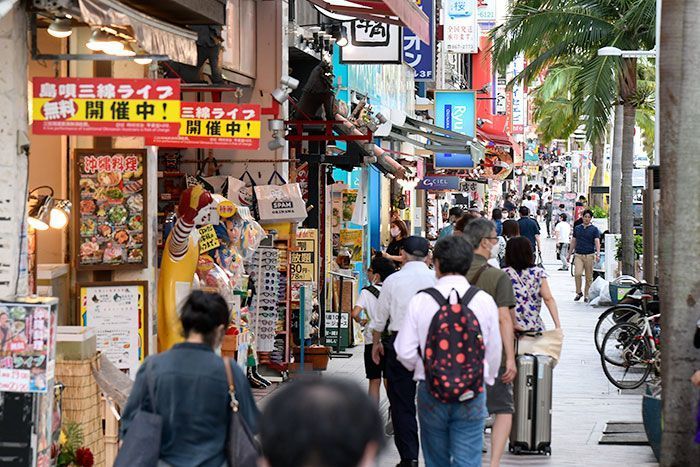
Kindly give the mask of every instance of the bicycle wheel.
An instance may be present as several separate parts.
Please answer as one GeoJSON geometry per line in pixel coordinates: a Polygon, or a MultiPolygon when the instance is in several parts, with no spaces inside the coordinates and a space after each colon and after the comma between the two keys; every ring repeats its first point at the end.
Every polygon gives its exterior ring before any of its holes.
{"type": "Polygon", "coordinates": [[[640,308],[630,305],[616,305],[603,312],[598,319],[594,331],[594,340],[597,352],[601,353],[601,347],[603,339],[609,330],[616,324],[625,322],[629,322],[636,325],[643,313],[640,308]]]}
{"type": "Polygon", "coordinates": [[[603,340],[601,354],[601,365],[606,376],[611,383],[621,389],[635,389],[642,385],[646,380],[652,369],[652,351],[641,330],[638,326],[630,323],[620,323],[611,328],[603,340]]]}

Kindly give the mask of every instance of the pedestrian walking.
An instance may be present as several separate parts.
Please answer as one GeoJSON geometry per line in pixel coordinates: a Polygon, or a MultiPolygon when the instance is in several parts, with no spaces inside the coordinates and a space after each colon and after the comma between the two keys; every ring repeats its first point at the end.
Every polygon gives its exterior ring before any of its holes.
{"type": "Polygon", "coordinates": [[[401,251],[405,240],[408,236],[408,229],[404,221],[400,219],[395,219],[390,221],[390,232],[391,240],[385,251],[382,253],[383,257],[390,259],[395,262],[396,267],[400,267],[402,263],[401,251]]]}
{"type": "Polygon", "coordinates": [[[562,265],[558,270],[565,271],[569,269],[568,255],[571,235],[571,226],[568,222],[568,217],[566,213],[559,214],[559,221],[555,227],[555,237],[557,244],[558,259],[560,259],[562,265]]]}
{"type": "Polygon", "coordinates": [[[528,208],[529,214],[527,215],[531,215],[536,218],[538,212],[539,204],[537,200],[537,194],[532,194],[523,200],[521,208],[524,206],[528,208]]]}
{"type": "Polygon", "coordinates": [[[527,206],[521,206],[519,211],[521,218],[518,220],[520,235],[525,237],[530,241],[534,251],[537,252],[541,251],[540,236],[540,227],[538,222],[534,219],[530,217],[531,211],[527,206]]]}
{"type": "Polygon", "coordinates": [[[499,250],[497,258],[500,269],[505,267],[505,254],[507,242],[509,239],[520,236],[519,225],[517,221],[509,219],[503,223],[502,235],[499,235],[498,239],[499,243],[499,250]]]}
{"type": "Polygon", "coordinates": [[[503,206],[503,210],[510,214],[510,213],[515,211],[517,206],[513,203],[511,194],[506,194],[503,206]]]}
{"type": "Polygon", "coordinates": [[[474,247],[474,257],[467,276],[469,283],[483,290],[493,298],[498,308],[499,316],[499,327],[503,348],[498,376],[492,386],[487,387],[487,407],[489,414],[495,415],[491,438],[491,467],[499,466],[511,429],[514,407],[512,383],[516,375],[514,324],[511,311],[516,304],[513,288],[509,276],[503,271],[488,264],[487,259],[496,256],[498,243],[493,222],[483,219],[477,219],[467,225],[463,235],[474,247]]]}
{"type": "Polygon", "coordinates": [[[434,286],[436,280],[434,272],[428,268],[427,263],[429,259],[429,242],[422,237],[410,236],[404,240],[402,253],[403,267],[397,272],[389,276],[384,282],[378,303],[376,320],[369,325],[373,333],[373,361],[378,364],[384,354],[390,407],[394,430],[394,440],[401,459],[400,466],[418,466],[419,447],[415,400],[416,386],[412,372],[408,370],[398,361],[394,347],[394,342],[400,329],[408,309],[408,304],[414,295],[421,290],[434,286]],[[388,323],[389,336],[382,342],[381,334],[388,323]]]}
{"type": "MultiPolygon", "coordinates": [[[[220,346],[230,317],[229,308],[224,298],[217,294],[198,291],[193,291],[183,305],[180,317],[186,342],[177,344],[167,351],[147,358],[138,370],[130,395],[121,417],[121,439],[127,434],[138,411],[157,413],[162,419],[162,425],[159,467],[221,467],[227,465],[224,449],[231,414],[228,381],[223,359],[216,355],[214,350],[220,346]]],[[[245,374],[235,363],[230,363],[240,415],[254,434],[258,432],[259,413],[245,374]]]]}
{"type": "Polygon", "coordinates": [[[496,227],[496,231],[498,236],[501,236],[503,227],[502,222],[502,212],[500,209],[496,208],[492,210],[492,220],[494,223],[496,227]]]}
{"type": "Polygon", "coordinates": [[[583,211],[582,223],[573,229],[573,235],[567,260],[571,261],[572,251],[574,255],[574,272],[576,287],[576,295],[574,300],[579,301],[583,296],[586,303],[588,300],[588,295],[590,287],[593,281],[593,270],[594,264],[598,262],[600,258],[600,232],[598,228],[592,224],[593,213],[589,210],[583,211]],[[582,294],[582,276],[585,272],[585,288],[582,294]]]}
{"type": "Polygon", "coordinates": [[[342,379],[325,378],[304,378],[290,382],[270,396],[262,414],[260,436],[263,458],[259,463],[260,467],[368,467],[374,465],[384,443],[384,436],[381,424],[381,417],[376,406],[357,384],[342,379]]]}
{"type": "Polygon", "coordinates": [[[399,361],[414,374],[414,380],[418,382],[418,412],[422,450],[426,467],[460,466],[468,467],[481,465],[484,423],[487,415],[484,385],[493,385],[501,360],[501,343],[497,307],[492,297],[469,284],[465,276],[471,265],[473,257],[472,247],[463,237],[453,236],[438,241],[433,252],[433,262],[438,280],[434,288],[423,291],[412,298],[394,345],[399,361]]]}
{"type": "Polygon", "coordinates": [[[539,332],[544,331],[545,327],[540,314],[543,300],[552,317],[556,330],[561,328],[558,309],[547,280],[547,274],[543,268],[536,267],[532,259],[533,255],[531,244],[523,237],[516,237],[509,240],[506,249],[506,266],[504,270],[510,277],[516,300],[514,327],[516,331],[534,331],[539,332]]]}
{"type": "Polygon", "coordinates": [[[544,205],[544,218],[546,225],[548,239],[552,237],[551,232],[552,223],[553,215],[553,207],[554,209],[552,198],[550,195],[544,205]]]}
{"type": "Polygon", "coordinates": [[[459,207],[455,206],[450,209],[448,219],[448,225],[442,228],[438,237],[439,239],[448,236],[452,235],[454,230],[454,225],[463,214],[463,210],[459,207]]]}
{"type": "Polygon", "coordinates": [[[387,388],[385,371],[384,356],[377,365],[372,358],[373,334],[369,324],[376,320],[378,302],[384,280],[396,271],[394,262],[387,258],[374,257],[366,274],[371,284],[361,290],[351,316],[364,327],[365,348],[364,361],[366,377],[369,382],[368,395],[379,405],[381,383],[383,378],[387,388]]]}

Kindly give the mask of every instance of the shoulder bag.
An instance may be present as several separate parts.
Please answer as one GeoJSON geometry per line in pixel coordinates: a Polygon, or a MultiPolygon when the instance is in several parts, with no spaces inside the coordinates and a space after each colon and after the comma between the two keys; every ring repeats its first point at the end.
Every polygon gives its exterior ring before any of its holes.
{"type": "Polygon", "coordinates": [[[530,355],[546,355],[552,357],[556,366],[560,358],[563,342],[563,332],[560,328],[538,332],[534,331],[529,331],[518,333],[517,346],[516,355],[532,354],[530,355]]]}
{"type": "Polygon", "coordinates": [[[144,375],[152,412],[139,409],[135,415],[124,438],[113,467],[152,467],[158,464],[160,454],[162,425],[162,417],[156,413],[155,404],[155,397],[153,381],[153,373],[151,367],[152,362],[146,362],[144,375]]]}
{"type": "Polygon", "coordinates": [[[225,449],[225,453],[229,467],[257,467],[260,453],[258,444],[243,418],[239,412],[239,403],[235,395],[235,386],[233,372],[231,368],[231,360],[228,358],[223,358],[228,385],[230,400],[231,415],[228,428],[225,449]]]}

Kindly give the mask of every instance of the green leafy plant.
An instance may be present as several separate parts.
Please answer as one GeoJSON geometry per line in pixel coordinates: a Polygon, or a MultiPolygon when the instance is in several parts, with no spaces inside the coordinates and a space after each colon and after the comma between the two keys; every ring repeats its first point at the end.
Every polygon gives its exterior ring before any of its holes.
{"type": "Polygon", "coordinates": [[[608,216],[608,212],[605,208],[598,206],[593,206],[589,209],[591,209],[594,218],[607,218],[608,216]]]}
{"type": "MultiPolygon", "coordinates": [[[[639,235],[634,235],[634,243],[635,259],[639,259],[643,253],[643,237],[639,235]]],[[[621,238],[616,238],[616,248],[617,250],[615,258],[618,262],[622,260],[622,251],[621,244],[622,246],[621,238]]]]}
{"type": "Polygon", "coordinates": [[[62,428],[58,445],[52,446],[52,457],[57,457],[56,464],[59,467],[67,467],[71,466],[84,467],[92,467],[94,464],[94,456],[88,447],[81,447],[84,441],[83,431],[80,425],[74,422],[66,422],[62,428]]]}

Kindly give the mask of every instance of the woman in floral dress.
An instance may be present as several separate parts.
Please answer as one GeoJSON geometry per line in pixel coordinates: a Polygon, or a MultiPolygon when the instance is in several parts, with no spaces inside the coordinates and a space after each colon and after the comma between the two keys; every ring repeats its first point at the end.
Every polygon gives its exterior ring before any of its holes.
{"type": "Polygon", "coordinates": [[[561,327],[559,318],[558,309],[547,280],[547,275],[543,268],[535,266],[533,260],[534,256],[531,244],[527,238],[521,236],[512,238],[507,242],[505,258],[506,266],[504,270],[510,277],[515,294],[516,304],[514,320],[517,331],[544,331],[545,327],[541,315],[542,300],[547,307],[557,330],[561,327]]]}

